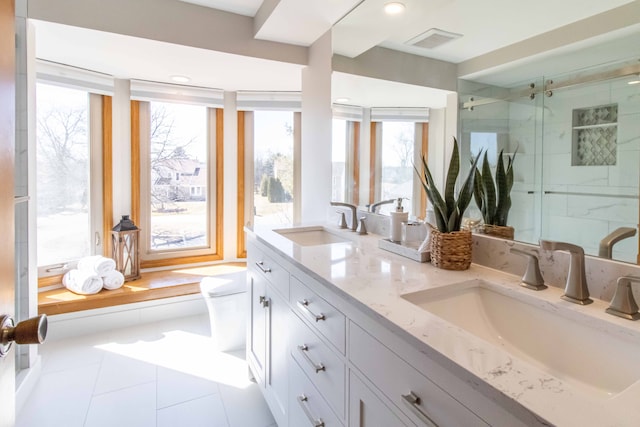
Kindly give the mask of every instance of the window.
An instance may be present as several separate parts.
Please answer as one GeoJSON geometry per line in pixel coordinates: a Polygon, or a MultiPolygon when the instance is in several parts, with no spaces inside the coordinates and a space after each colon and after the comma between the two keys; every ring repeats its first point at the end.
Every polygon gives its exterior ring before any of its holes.
{"type": "MultiPolygon", "coordinates": [[[[403,209],[412,216],[423,218],[426,211],[426,196],[412,165],[421,163],[421,157],[428,154],[429,112],[427,108],[403,107],[395,108],[371,108],[371,169],[376,172],[370,176],[370,203],[392,199],[403,198],[403,209]]],[[[388,212],[393,209],[394,204],[385,204],[380,207],[379,211],[388,212]]]]}
{"type": "Polygon", "coordinates": [[[63,272],[64,266],[84,256],[102,253],[102,194],[100,161],[102,97],[84,90],[53,85],[39,81],[36,86],[37,146],[36,154],[37,236],[37,263],[40,269],[39,276],[46,276],[63,272]]]}
{"type": "Polygon", "coordinates": [[[301,94],[297,92],[263,92],[241,91],[236,94],[238,113],[238,151],[237,178],[238,182],[237,257],[246,257],[246,247],[244,227],[259,224],[276,225],[293,223],[300,220],[299,192],[300,173],[301,113],[301,94]]]}
{"type": "MultiPolygon", "coordinates": [[[[411,212],[413,193],[414,173],[413,166],[415,139],[415,122],[382,122],[382,129],[381,183],[380,188],[380,200],[387,200],[401,197],[407,199],[403,204],[405,211],[411,212]]],[[[380,211],[390,211],[394,206],[390,204],[381,206],[380,211]]]]}
{"type": "Polygon", "coordinates": [[[294,171],[294,113],[289,111],[255,111],[253,115],[254,125],[254,223],[274,225],[293,223],[294,171]]]}
{"type": "Polygon", "coordinates": [[[143,267],[175,264],[183,261],[185,257],[207,257],[192,261],[218,259],[221,246],[218,240],[218,218],[217,207],[218,181],[216,164],[217,158],[217,110],[201,105],[155,100],[139,102],[140,138],[140,197],[141,257],[143,267]]]}

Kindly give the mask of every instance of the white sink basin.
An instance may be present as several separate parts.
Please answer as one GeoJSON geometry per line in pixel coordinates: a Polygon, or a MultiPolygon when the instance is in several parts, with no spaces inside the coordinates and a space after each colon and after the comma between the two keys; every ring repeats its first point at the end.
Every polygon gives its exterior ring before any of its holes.
{"type": "Polygon", "coordinates": [[[586,392],[602,398],[609,398],[619,393],[640,379],[640,364],[638,360],[638,343],[616,334],[612,327],[608,332],[606,322],[602,322],[602,330],[587,326],[577,320],[563,315],[568,309],[561,304],[555,305],[523,292],[515,293],[501,286],[477,280],[406,294],[403,298],[484,340],[502,348],[509,353],[586,392]]]}
{"type": "Polygon", "coordinates": [[[323,245],[337,243],[350,243],[351,241],[321,226],[315,227],[304,227],[281,229],[273,230],[277,233],[297,244],[301,246],[310,246],[323,245]]]}

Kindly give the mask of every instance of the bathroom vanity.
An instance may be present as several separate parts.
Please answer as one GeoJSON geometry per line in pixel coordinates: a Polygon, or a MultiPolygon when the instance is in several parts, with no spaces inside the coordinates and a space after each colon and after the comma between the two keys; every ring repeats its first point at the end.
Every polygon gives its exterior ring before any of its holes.
{"type": "Polygon", "coordinates": [[[249,318],[247,349],[248,363],[279,426],[385,426],[636,426],[640,424],[640,363],[640,324],[605,314],[606,302],[598,300],[588,306],[580,306],[561,300],[562,290],[553,286],[537,292],[520,286],[520,277],[474,264],[464,272],[437,269],[377,248],[380,235],[362,235],[325,225],[274,230],[257,228],[247,230],[249,318]]]}

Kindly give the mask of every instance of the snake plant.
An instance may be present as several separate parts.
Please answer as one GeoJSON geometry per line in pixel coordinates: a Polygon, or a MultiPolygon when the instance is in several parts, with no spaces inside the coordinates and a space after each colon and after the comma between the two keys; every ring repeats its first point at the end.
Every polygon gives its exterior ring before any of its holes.
{"type": "Polygon", "coordinates": [[[463,214],[470,202],[473,194],[475,175],[473,172],[476,168],[479,156],[474,160],[468,174],[456,196],[455,187],[460,169],[460,159],[458,145],[456,138],[454,136],[454,145],[445,184],[444,198],[436,187],[425,157],[423,153],[422,158],[422,175],[414,165],[414,168],[420,179],[429,200],[432,204],[436,220],[436,226],[439,231],[443,233],[447,233],[461,230],[460,229],[463,214]]]}
{"type": "Polygon", "coordinates": [[[476,203],[482,214],[485,224],[500,226],[506,226],[511,205],[510,193],[513,185],[513,165],[516,153],[511,156],[507,156],[507,165],[505,169],[503,158],[503,150],[501,150],[498,157],[495,175],[495,181],[492,175],[486,152],[484,153],[482,165],[482,171],[475,167],[475,175],[474,196],[476,203]]]}

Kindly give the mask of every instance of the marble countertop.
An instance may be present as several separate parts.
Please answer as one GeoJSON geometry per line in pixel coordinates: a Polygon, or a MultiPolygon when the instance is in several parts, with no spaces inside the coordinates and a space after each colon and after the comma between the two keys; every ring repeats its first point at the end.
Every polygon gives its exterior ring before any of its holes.
{"type": "MultiPolygon", "coordinates": [[[[524,408],[554,425],[563,426],[640,426],[640,381],[635,382],[624,390],[612,396],[603,391],[593,392],[570,378],[563,378],[561,374],[554,375],[538,366],[509,353],[502,348],[483,340],[404,299],[401,295],[477,279],[499,286],[516,297],[523,293],[535,295],[536,304],[576,316],[579,321],[605,333],[617,335],[637,346],[636,365],[640,365],[640,323],[617,318],[604,312],[609,303],[598,300],[587,306],[581,306],[561,300],[562,289],[551,287],[539,293],[520,287],[520,277],[474,264],[467,271],[449,271],[436,268],[427,263],[419,263],[378,248],[378,241],[382,236],[371,234],[364,236],[329,225],[322,225],[334,233],[345,237],[351,242],[308,246],[300,246],[269,228],[257,226],[250,230],[259,240],[291,260],[296,266],[323,282],[358,307],[387,322],[389,327],[413,337],[412,343],[424,346],[418,349],[426,353],[436,351],[461,368],[454,373],[470,383],[479,378],[524,408]]],[[[617,360],[598,360],[599,373],[621,362],[617,360]]],[[[534,324],[522,334],[536,334],[534,324]]],[[[557,352],[563,352],[562,343],[558,342],[557,352]]],[[[640,368],[633,368],[634,372],[640,377],[640,368]]],[[[579,357],[574,363],[584,363],[579,357]]]]}

